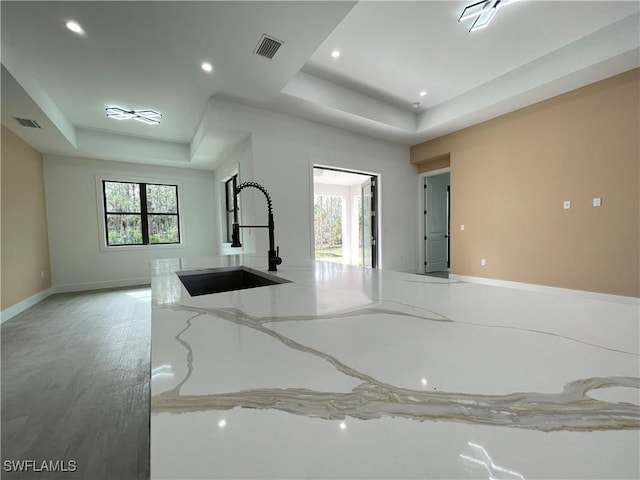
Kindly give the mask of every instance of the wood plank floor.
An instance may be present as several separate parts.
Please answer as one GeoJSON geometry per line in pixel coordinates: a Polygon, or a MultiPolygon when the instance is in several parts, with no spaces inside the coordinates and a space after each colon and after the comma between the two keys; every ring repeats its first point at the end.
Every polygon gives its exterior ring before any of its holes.
{"type": "Polygon", "coordinates": [[[2,479],[61,478],[125,480],[149,478],[150,327],[151,309],[149,287],[134,288],[53,295],[3,324],[1,330],[1,419],[2,479]],[[77,468],[75,472],[8,472],[6,460],[35,460],[37,466],[47,460],[75,461],[77,468]]]}

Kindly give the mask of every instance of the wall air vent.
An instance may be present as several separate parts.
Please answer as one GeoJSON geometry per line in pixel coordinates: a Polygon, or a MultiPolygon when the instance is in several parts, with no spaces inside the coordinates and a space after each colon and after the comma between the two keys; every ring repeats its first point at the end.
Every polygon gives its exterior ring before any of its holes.
{"type": "Polygon", "coordinates": [[[36,128],[40,129],[42,127],[34,120],[15,117],[14,117],[21,125],[25,127],[36,128]]]}
{"type": "Polygon", "coordinates": [[[273,58],[278,50],[284,42],[278,40],[265,34],[264,33],[254,52],[258,55],[271,59],[273,58]]]}

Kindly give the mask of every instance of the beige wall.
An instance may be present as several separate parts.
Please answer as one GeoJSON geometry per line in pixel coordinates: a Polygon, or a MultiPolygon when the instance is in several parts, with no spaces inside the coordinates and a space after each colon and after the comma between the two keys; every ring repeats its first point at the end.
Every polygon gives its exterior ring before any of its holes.
{"type": "Polygon", "coordinates": [[[425,173],[441,169],[450,167],[450,154],[439,156],[420,163],[418,166],[419,167],[418,172],[421,173],[425,173]]]}
{"type": "Polygon", "coordinates": [[[3,311],[15,304],[51,287],[50,266],[44,188],[42,155],[19,138],[3,125],[1,132],[1,259],[1,307],[3,311]],[[45,278],[40,278],[43,271],[45,278]]]}
{"type": "Polygon", "coordinates": [[[411,151],[411,162],[418,165],[450,154],[452,207],[451,272],[457,274],[636,297],[640,297],[640,172],[639,168],[640,146],[640,70],[636,69],[500,117],[413,147],[411,151]],[[602,206],[598,208],[592,206],[592,197],[602,197],[602,206]],[[563,210],[564,200],[571,200],[571,209],[563,210]],[[487,259],[486,267],[479,265],[482,258],[487,259]]]}

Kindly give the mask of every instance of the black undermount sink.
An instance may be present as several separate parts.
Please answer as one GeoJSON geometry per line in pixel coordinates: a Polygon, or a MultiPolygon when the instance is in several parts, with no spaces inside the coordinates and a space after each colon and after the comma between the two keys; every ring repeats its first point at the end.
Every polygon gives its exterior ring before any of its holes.
{"type": "Polygon", "coordinates": [[[177,272],[179,278],[191,296],[197,296],[223,292],[267,286],[285,283],[289,283],[291,281],[245,267],[240,266],[238,267],[226,267],[177,272]]]}

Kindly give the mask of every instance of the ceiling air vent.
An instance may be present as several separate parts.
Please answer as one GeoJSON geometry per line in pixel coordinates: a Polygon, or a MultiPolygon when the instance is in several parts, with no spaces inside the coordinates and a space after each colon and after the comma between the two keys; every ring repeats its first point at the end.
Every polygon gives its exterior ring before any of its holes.
{"type": "Polygon", "coordinates": [[[271,59],[273,58],[278,50],[284,42],[278,40],[265,34],[264,33],[254,52],[258,55],[271,59]]]}
{"type": "Polygon", "coordinates": [[[25,127],[36,128],[40,129],[42,127],[34,120],[26,119],[22,118],[14,117],[21,125],[25,127]]]}

